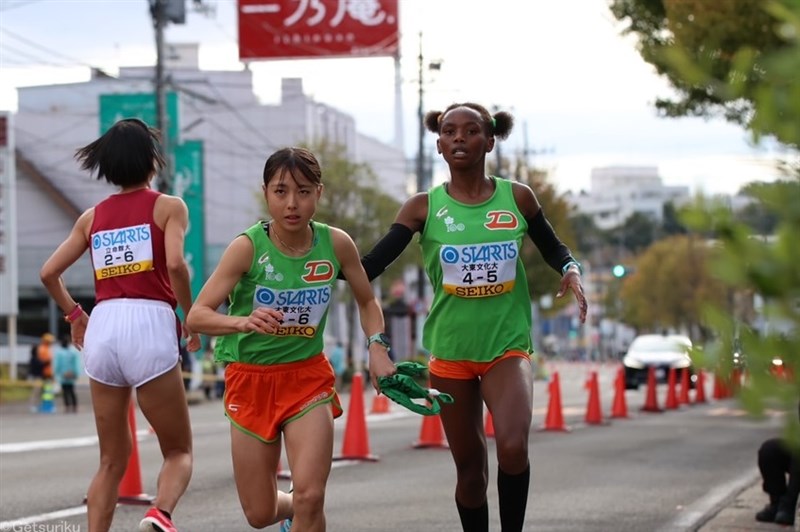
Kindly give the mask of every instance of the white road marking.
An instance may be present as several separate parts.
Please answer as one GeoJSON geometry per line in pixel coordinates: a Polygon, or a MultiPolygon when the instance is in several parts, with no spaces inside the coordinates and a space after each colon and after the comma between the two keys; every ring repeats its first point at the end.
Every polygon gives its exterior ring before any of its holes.
{"type": "Polygon", "coordinates": [[[21,518],[13,520],[0,522],[0,530],[4,531],[9,530],[16,530],[29,525],[37,523],[70,517],[77,515],[85,514],[87,510],[86,504],[79,506],[42,514],[21,518]]]}
{"type": "MultiPolygon", "coordinates": [[[[90,446],[96,445],[98,441],[97,436],[82,437],[47,440],[41,440],[22,442],[0,444],[0,454],[27,452],[34,451],[59,449],[90,446]]],[[[137,441],[141,441],[150,434],[148,430],[137,430],[137,441]]]]}

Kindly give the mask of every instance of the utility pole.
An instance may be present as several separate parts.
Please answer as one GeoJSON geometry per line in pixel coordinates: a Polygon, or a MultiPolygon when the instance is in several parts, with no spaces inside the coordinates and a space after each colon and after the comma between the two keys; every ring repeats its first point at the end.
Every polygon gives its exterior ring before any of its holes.
{"type": "MultiPolygon", "coordinates": [[[[425,132],[424,93],[424,74],[425,68],[422,43],[422,31],[419,35],[418,76],[418,149],[416,163],[416,188],[418,193],[427,191],[431,184],[431,169],[425,160],[424,137],[425,132]]],[[[421,264],[417,272],[417,303],[415,311],[416,317],[415,329],[417,337],[417,347],[421,349],[421,338],[425,298],[425,288],[426,280],[424,268],[421,264]]],[[[430,71],[437,71],[441,69],[442,60],[433,60],[426,66],[430,71]]]]}
{"type": "Polygon", "coordinates": [[[170,192],[171,180],[172,155],[169,136],[169,126],[166,105],[166,94],[164,68],[165,47],[164,42],[164,31],[166,24],[166,14],[167,0],[150,0],[151,12],[155,33],[156,57],[155,80],[154,79],[156,102],[156,127],[161,133],[161,140],[162,150],[166,163],[157,179],[157,189],[161,192],[170,192]]]}
{"type": "MultiPolygon", "coordinates": [[[[425,129],[424,120],[424,109],[423,105],[424,85],[423,75],[424,71],[424,61],[422,45],[422,31],[419,35],[418,77],[418,94],[419,98],[418,107],[418,149],[416,165],[416,188],[418,193],[425,191],[425,187],[424,138],[425,129]]],[[[421,264],[418,268],[417,290],[418,308],[418,320],[420,319],[419,312],[424,301],[425,291],[425,274],[423,266],[421,264]]]]}
{"type": "MultiPolygon", "coordinates": [[[[161,142],[162,150],[166,163],[158,177],[157,189],[162,192],[170,193],[172,188],[173,146],[170,145],[172,140],[169,135],[171,125],[166,102],[167,96],[166,91],[170,81],[164,70],[165,47],[164,32],[166,25],[170,22],[177,24],[186,24],[186,0],[149,0],[150,10],[155,32],[156,56],[156,63],[154,80],[156,105],[156,127],[161,133],[161,142]]],[[[208,14],[213,13],[213,9],[203,4],[202,0],[192,0],[196,11],[208,14]]]]}

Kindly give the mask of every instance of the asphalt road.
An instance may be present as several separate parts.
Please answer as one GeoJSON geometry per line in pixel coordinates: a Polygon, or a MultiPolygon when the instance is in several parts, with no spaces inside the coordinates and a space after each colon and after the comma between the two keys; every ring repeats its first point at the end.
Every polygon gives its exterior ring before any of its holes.
{"type": "MultiPolygon", "coordinates": [[[[534,418],[531,441],[532,479],[525,530],[550,531],[625,532],[694,530],[693,526],[746,477],[751,478],[759,442],[779,432],[778,414],[759,421],[747,417],[732,398],[658,413],[642,413],[646,389],[625,392],[629,418],[609,420],[616,366],[560,363],[551,367],[559,371],[566,431],[542,431],[550,399],[546,382],[535,383],[534,418]],[[591,426],[583,423],[589,396],[584,383],[591,369],[598,371],[604,424],[591,426]]],[[[378,461],[336,461],[329,481],[326,504],[328,531],[425,531],[460,531],[453,498],[454,471],[447,448],[414,448],[421,434],[422,418],[394,404],[388,414],[366,414],[368,447],[378,461]]],[[[23,530],[86,531],[83,497],[96,466],[97,452],[92,414],[88,407],[77,414],[29,414],[24,408],[1,407],[0,412],[0,531],[23,530]]],[[[196,464],[191,484],[174,515],[181,531],[211,532],[251,530],[242,514],[232,479],[228,427],[219,400],[191,406],[196,464]]],[[[160,458],[156,441],[139,413],[137,423],[144,495],[153,494],[160,458]]],[[[118,506],[112,530],[134,531],[146,507],[126,504],[118,506]]],[[[490,518],[493,530],[499,530],[494,442],[490,439],[490,518]]],[[[335,455],[340,451],[348,414],[336,421],[335,455]]],[[[363,392],[368,412],[371,406],[373,391],[363,392]]],[[[666,391],[662,384],[657,391],[662,407],[666,391]]],[[[345,394],[342,398],[346,411],[351,398],[345,394]]]]}

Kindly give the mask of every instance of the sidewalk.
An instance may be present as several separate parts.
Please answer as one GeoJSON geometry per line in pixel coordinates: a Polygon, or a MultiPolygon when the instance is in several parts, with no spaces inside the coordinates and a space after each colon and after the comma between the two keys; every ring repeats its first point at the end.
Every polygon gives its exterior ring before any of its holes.
{"type": "MultiPolygon", "coordinates": [[[[752,531],[775,532],[786,532],[800,530],[799,526],[792,527],[770,523],[762,523],[755,520],[755,515],[768,501],[767,495],[762,491],[760,479],[738,493],[732,494],[731,498],[724,504],[714,516],[697,529],[697,532],[748,532],[752,531]]],[[[800,523],[800,519],[796,518],[796,525],[800,523]]]]}

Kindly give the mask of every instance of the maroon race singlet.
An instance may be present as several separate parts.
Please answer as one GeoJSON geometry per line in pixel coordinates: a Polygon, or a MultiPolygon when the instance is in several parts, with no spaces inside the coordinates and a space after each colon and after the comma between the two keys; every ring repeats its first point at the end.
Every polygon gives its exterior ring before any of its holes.
{"type": "Polygon", "coordinates": [[[89,242],[96,289],[96,302],[117,298],[132,298],[165,301],[175,309],[176,300],[168,275],[164,245],[164,232],[154,222],[153,214],[155,202],[161,193],[150,189],[144,189],[133,192],[112,195],[95,206],[89,242]]]}

